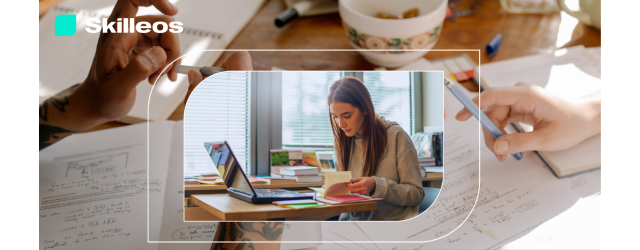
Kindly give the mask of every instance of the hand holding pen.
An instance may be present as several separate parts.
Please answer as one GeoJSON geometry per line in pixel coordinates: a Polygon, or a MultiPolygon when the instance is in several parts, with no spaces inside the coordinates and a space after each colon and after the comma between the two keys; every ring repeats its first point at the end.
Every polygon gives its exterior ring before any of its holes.
{"type": "MultiPolygon", "coordinates": [[[[530,151],[557,151],[567,149],[576,145],[586,139],[600,133],[600,107],[601,101],[599,91],[578,101],[568,101],[560,98],[537,86],[521,82],[512,87],[490,88],[484,91],[472,100],[475,105],[480,104],[480,108],[491,122],[497,126],[504,135],[499,136],[495,138],[487,129],[483,128],[485,144],[496,156],[501,161],[506,160],[508,154],[530,151]],[[520,122],[533,126],[533,132],[506,134],[503,128],[509,124],[520,122]]],[[[456,119],[462,121],[469,119],[473,115],[465,108],[458,112],[456,119]]]]}

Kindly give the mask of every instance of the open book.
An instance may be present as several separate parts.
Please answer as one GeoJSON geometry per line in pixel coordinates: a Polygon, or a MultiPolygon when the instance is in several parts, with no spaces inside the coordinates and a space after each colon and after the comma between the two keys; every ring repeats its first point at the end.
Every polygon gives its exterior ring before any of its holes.
{"type": "MultiPolygon", "coordinates": [[[[582,45],[560,50],[555,54],[544,54],[534,55],[481,65],[482,75],[481,82],[491,87],[511,86],[518,82],[522,81],[539,86],[562,98],[570,100],[576,100],[601,89],[600,68],[600,48],[585,48],[582,45]]],[[[537,151],[539,156],[558,178],[597,168],[601,166],[601,135],[598,134],[567,150],[553,152],[537,151]]],[[[532,127],[526,124],[513,124],[517,131],[532,132],[532,127]]]]}
{"type": "Polygon", "coordinates": [[[367,201],[375,200],[379,200],[357,194],[353,194],[346,188],[346,184],[349,183],[352,176],[350,171],[338,171],[336,172],[325,172],[325,183],[324,187],[320,188],[311,187],[309,188],[317,192],[317,200],[330,204],[336,204],[367,201]]]}
{"type": "MultiPolygon", "coordinates": [[[[85,31],[85,20],[94,17],[100,18],[109,16],[116,2],[115,0],[101,1],[87,1],[69,0],[59,4],[42,17],[39,26],[39,90],[40,102],[52,95],[85,80],[92,64],[99,36],[85,31]],[[55,19],[60,14],[76,14],[77,31],[73,36],[63,37],[54,37],[55,19]]],[[[209,0],[176,1],[179,12],[174,18],[183,23],[184,30],[179,36],[181,54],[186,56],[182,58],[182,65],[211,66],[221,55],[223,51],[201,51],[209,49],[224,49],[249,21],[262,5],[263,0],[241,0],[231,1],[209,0]]],[[[146,80],[137,85],[135,105],[128,115],[119,121],[127,123],[135,123],[147,121],[147,107],[149,107],[149,120],[166,120],[184,100],[188,87],[187,76],[179,73],[177,82],[172,82],[165,76],[159,79],[152,92],[152,85],[146,80]]],[[[161,14],[154,7],[141,7],[137,15],[154,15],[161,14]]]]}
{"type": "MultiPolygon", "coordinates": [[[[71,249],[211,249],[211,243],[171,244],[157,244],[158,241],[213,241],[218,222],[184,222],[183,215],[184,208],[183,141],[183,122],[161,121],[147,124],[139,124],[83,134],[72,135],[49,147],[39,153],[40,194],[39,199],[39,229],[40,249],[58,248],[71,249]],[[150,134],[147,142],[147,130],[150,134]]],[[[285,224],[282,241],[321,241],[320,223],[285,224]]],[[[281,249],[307,248],[321,245],[316,243],[282,244],[281,249]]]]}

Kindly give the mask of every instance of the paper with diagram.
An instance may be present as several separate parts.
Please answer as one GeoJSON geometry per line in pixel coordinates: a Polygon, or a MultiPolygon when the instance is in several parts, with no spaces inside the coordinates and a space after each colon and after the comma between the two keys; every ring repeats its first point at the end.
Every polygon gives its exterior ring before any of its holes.
{"type": "MultiPolygon", "coordinates": [[[[158,243],[172,241],[212,241],[218,222],[193,223],[183,221],[183,155],[182,122],[164,121],[149,123],[149,171],[147,171],[147,124],[140,124],[90,133],[72,135],[40,152],[40,195],[39,199],[40,249],[106,249],[158,249],[209,249],[212,243],[158,243]],[[149,206],[147,209],[147,192],[149,196],[149,206]]],[[[321,241],[320,224],[286,223],[282,240],[299,241],[321,241]]],[[[281,245],[281,249],[292,249],[316,246],[320,243],[292,243],[281,245]]]]}

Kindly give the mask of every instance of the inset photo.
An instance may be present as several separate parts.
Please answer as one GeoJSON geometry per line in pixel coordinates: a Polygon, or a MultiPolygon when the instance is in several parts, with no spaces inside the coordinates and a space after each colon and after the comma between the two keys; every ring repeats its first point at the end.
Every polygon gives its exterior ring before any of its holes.
{"type": "Polygon", "coordinates": [[[444,73],[440,71],[427,72],[411,71],[276,71],[270,72],[224,71],[206,78],[193,90],[185,107],[184,120],[184,221],[259,221],[276,220],[301,221],[402,221],[414,218],[428,209],[438,197],[444,176],[443,146],[444,142],[444,73]]]}

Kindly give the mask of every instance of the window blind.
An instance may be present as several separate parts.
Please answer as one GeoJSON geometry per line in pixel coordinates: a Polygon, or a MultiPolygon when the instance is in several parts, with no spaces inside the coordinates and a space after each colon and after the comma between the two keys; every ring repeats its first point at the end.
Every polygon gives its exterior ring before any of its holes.
{"type": "MultiPolygon", "coordinates": [[[[283,72],[282,77],[282,141],[283,147],[293,148],[300,147],[333,147],[334,140],[329,121],[329,112],[327,101],[330,86],[336,81],[345,76],[345,72],[318,72],[308,71],[306,72],[283,72]]],[[[385,117],[385,119],[398,122],[402,128],[410,134],[412,121],[411,74],[410,72],[393,72],[389,71],[381,72],[363,72],[363,81],[371,95],[374,106],[378,115],[385,117]]]]}
{"type": "Polygon", "coordinates": [[[293,72],[285,72],[282,73],[282,143],[284,147],[309,146],[320,147],[333,146],[333,136],[329,121],[329,112],[327,101],[330,86],[336,81],[340,79],[344,74],[336,71],[324,72],[319,71],[293,72]]]}
{"type": "Polygon", "coordinates": [[[250,110],[251,76],[250,72],[233,72],[229,71],[219,73],[204,80],[190,96],[184,115],[184,128],[185,176],[207,172],[217,172],[216,167],[205,150],[203,143],[209,141],[227,141],[235,154],[245,173],[249,173],[250,159],[250,110]]]}
{"type": "Polygon", "coordinates": [[[377,114],[389,121],[396,121],[411,137],[413,129],[412,126],[413,100],[411,91],[412,77],[411,72],[377,71],[370,71],[368,72],[363,72],[363,81],[371,96],[377,114]]]}

